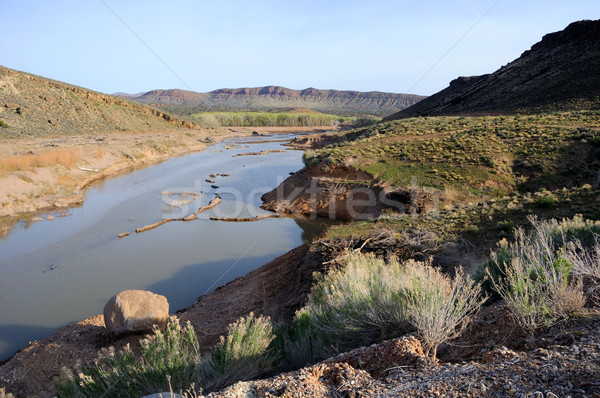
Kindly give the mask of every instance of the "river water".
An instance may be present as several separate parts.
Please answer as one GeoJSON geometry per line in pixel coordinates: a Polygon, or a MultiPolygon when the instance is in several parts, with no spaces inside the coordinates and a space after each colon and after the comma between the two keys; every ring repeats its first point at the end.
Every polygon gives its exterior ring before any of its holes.
{"type": "Polygon", "coordinates": [[[97,183],[86,191],[83,206],[53,215],[55,219],[19,224],[0,244],[0,360],[7,358],[30,341],[44,337],[61,326],[101,313],[107,300],[122,289],[146,289],[167,297],[171,312],[190,306],[198,297],[235,278],[243,275],[297,246],[309,237],[311,231],[304,231],[292,218],[270,219],[245,223],[210,221],[209,217],[251,216],[268,213],[260,209],[260,195],[274,188],[292,172],[302,168],[302,152],[293,150],[256,156],[233,156],[239,153],[284,149],[279,142],[267,142],[274,139],[292,139],[291,135],[279,135],[272,137],[249,137],[226,141],[210,147],[204,151],[184,156],[97,183]],[[199,215],[199,219],[189,222],[171,222],[149,231],[137,234],[134,230],[166,218],[184,217],[210,201],[216,192],[223,198],[220,205],[199,215]],[[205,181],[213,173],[230,175],[213,177],[214,184],[205,181]],[[131,232],[130,236],[119,239],[117,234],[131,232]],[[195,198],[184,194],[188,192],[200,194],[195,198]]]}

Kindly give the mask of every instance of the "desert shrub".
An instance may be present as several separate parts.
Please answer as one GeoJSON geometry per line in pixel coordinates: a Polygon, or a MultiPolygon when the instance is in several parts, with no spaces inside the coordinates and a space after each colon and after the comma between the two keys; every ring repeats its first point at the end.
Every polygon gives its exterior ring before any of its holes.
{"type": "Polygon", "coordinates": [[[298,369],[316,362],[325,358],[327,350],[322,350],[326,345],[326,336],[314,326],[308,313],[304,310],[300,310],[296,314],[292,323],[289,328],[282,325],[275,329],[275,333],[276,337],[273,342],[272,346],[277,355],[276,361],[277,365],[275,370],[279,372],[298,369]]]}
{"type": "Polygon", "coordinates": [[[571,277],[572,264],[564,257],[563,243],[565,240],[564,231],[554,219],[548,222],[539,222],[535,219],[530,219],[535,229],[528,235],[521,227],[515,233],[515,241],[493,254],[486,271],[493,289],[505,300],[513,317],[523,330],[532,335],[541,328],[552,325],[559,319],[568,317],[582,308],[584,303],[581,284],[571,277]]]}
{"type": "Polygon", "coordinates": [[[409,261],[405,265],[404,271],[406,276],[405,287],[401,290],[409,321],[416,329],[424,344],[425,353],[435,359],[438,346],[444,342],[460,335],[468,324],[473,314],[477,312],[485,299],[480,296],[481,289],[480,285],[467,276],[462,269],[458,268],[453,278],[443,274],[440,270],[422,262],[409,261]]]}
{"type": "Polygon", "coordinates": [[[272,359],[268,349],[273,338],[272,327],[268,319],[261,317],[256,318],[251,314],[229,325],[227,337],[223,337],[210,353],[202,357],[200,353],[198,339],[190,323],[183,330],[177,322],[170,322],[164,332],[156,329],[153,336],[141,341],[142,351],[138,359],[128,347],[119,354],[115,354],[114,349],[103,350],[94,368],[84,370],[77,377],[66,371],[56,386],[58,397],[137,397],[162,391],[173,391],[190,394],[196,397],[200,389],[211,390],[219,389],[240,380],[253,378],[270,369],[272,359]]]}
{"type": "Polygon", "coordinates": [[[515,230],[516,226],[515,222],[511,220],[506,220],[498,222],[497,227],[502,231],[508,234],[512,234],[515,230]]]}
{"type": "Polygon", "coordinates": [[[315,285],[304,311],[317,331],[324,333],[337,351],[369,344],[385,338],[395,337],[415,328],[424,342],[427,353],[435,357],[438,345],[447,340],[457,336],[463,329],[471,315],[481,306],[480,286],[469,278],[459,269],[454,279],[428,264],[410,260],[402,265],[395,261],[388,263],[371,255],[349,255],[346,267],[331,272],[315,285]]]}
{"type": "Polygon", "coordinates": [[[388,265],[371,255],[349,255],[345,266],[331,271],[317,282],[313,288],[304,310],[310,318],[315,329],[327,336],[330,346],[321,348],[325,351],[323,355],[339,352],[399,335],[412,329],[406,315],[400,291],[404,284],[401,266],[396,262],[392,262],[388,265]]]}
{"type": "Polygon", "coordinates": [[[227,337],[221,337],[220,342],[215,346],[206,361],[202,366],[202,371],[205,381],[205,388],[211,391],[220,389],[240,380],[248,380],[256,377],[270,370],[272,366],[273,357],[269,347],[274,338],[273,329],[269,319],[262,316],[256,318],[252,313],[229,326],[227,337]]]}
{"type": "MultiPolygon", "coordinates": [[[[543,221],[538,221],[537,218],[530,216],[528,220],[532,228],[529,237],[532,241],[541,242],[546,242],[548,249],[555,252],[559,250],[565,250],[570,243],[581,245],[583,247],[589,247],[594,244],[596,234],[600,233],[600,223],[596,221],[585,220],[580,216],[576,216],[570,219],[564,219],[560,221],[554,219],[543,221]]],[[[511,247],[506,239],[500,241],[496,250],[490,257],[476,272],[474,276],[475,280],[483,283],[482,287],[485,292],[492,294],[494,298],[499,298],[498,294],[492,287],[492,281],[497,283],[505,276],[506,270],[506,265],[512,261],[512,258],[520,252],[515,246],[511,247]]],[[[518,240],[520,236],[524,234],[523,230],[515,230],[513,239],[518,240]]]]}
{"type": "Polygon", "coordinates": [[[534,202],[538,207],[543,208],[551,208],[556,207],[558,201],[557,200],[553,195],[549,194],[550,195],[545,195],[535,198],[534,202]]]}
{"type": "Polygon", "coordinates": [[[376,124],[381,120],[378,118],[362,117],[358,117],[356,118],[350,122],[352,126],[352,127],[357,128],[368,127],[376,124]]]}
{"type": "Polygon", "coordinates": [[[76,377],[66,374],[56,386],[58,396],[63,397],[137,397],[161,391],[185,391],[199,381],[199,369],[200,355],[198,342],[195,332],[189,323],[183,330],[177,322],[169,322],[165,331],[156,330],[154,335],[142,341],[142,354],[138,360],[128,347],[119,354],[115,354],[114,349],[104,350],[95,367],[84,371],[76,377]]]}
{"type": "Polygon", "coordinates": [[[7,128],[11,126],[3,120],[1,119],[0,119],[0,127],[5,128],[7,128]]]}
{"type": "Polygon", "coordinates": [[[569,243],[564,257],[572,264],[574,274],[582,278],[587,296],[594,305],[600,305],[600,241],[596,236],[593,245],[585,246],[579,241],[569,243]]]}

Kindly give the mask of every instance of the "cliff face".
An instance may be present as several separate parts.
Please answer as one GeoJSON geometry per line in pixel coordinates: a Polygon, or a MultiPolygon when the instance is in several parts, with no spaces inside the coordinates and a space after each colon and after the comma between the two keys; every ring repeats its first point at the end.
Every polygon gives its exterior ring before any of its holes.
{"type": "Polygon", "coordinates": [[[562,31],[545,35],[540,42],[534,45],[517,59],[491,74],[469,77],[460,77],[452,81],[447,88],[418,103],[387,118],[387,120],[418,116],[433,115],[514,113],[518,112],[564,110],[583,108],[600,109],[600,20],[592,21],[586,20],[572,23],[562,31]]]}
{"type": "Polygon", "coordinates": [[[83,88],[2,67],[0,67],[0,118],[7,127],[0,128],[0,134],[11,136],[40,136],[56,134],[79,134],[87,132],[162,130],[184,127],[192,127],[193,123],[181,120],[159,110],[117,97],[96,92],[83,88]]]}
{"type": "Polygon", "coordinates": [[[205,93],[181,90],[154,90],[133,98],[137,102],[152,104],[170,109],[176,109],[184,113],[189,113],[207,110],[248,110],[257,111],[299,108],[307,108],[320,112],[338,114],[368,114],[382,116],[398,110],[403,109],[416,103],[425,97],[414,95],[377,92],[369,92],[326,90],[320,90],[313,88],[309,88],[302,90],[294,90],[277,86],[266,86],[253,88],[221,89],[205,93]]]}

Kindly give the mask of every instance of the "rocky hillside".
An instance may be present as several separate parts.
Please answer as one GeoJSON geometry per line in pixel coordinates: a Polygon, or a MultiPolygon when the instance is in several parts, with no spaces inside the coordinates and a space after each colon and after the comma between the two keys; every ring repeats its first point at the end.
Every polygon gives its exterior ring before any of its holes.
{"type": "Polygon", "coordinates": [[[406,108],[416,103],[425,97],[414,95],[377,92],[368,92],[308,89],[302,90],[294,90],[283,87],[273,86],[252,88],[224,89],[203,93],[181,90],[154,90],[135,97],[134,100],[143,103],[152,104],[167,110],[187,114],[203,111],[228,110],[244,110],[259,111],[284,110],[296,108],[306,108],[325,113],[345,115],[367,114],[381,116],[406,108]]]}
{"type": "Polygon", "coordinates": [[[486,114],[545,111],[600,108],[600,20],[585,20],[572,23],[562,31],[545,35],[540,42],[534,45],[517,59],[491,74],[468,77],[460,77],[452,81],[447,88],[409,108],[390,116],[387,120],[428,115],[486,114]]]}
{"type": "Polygon", "coordinates": [[[22,72],[0,67],[0,136],[11,137],[44,136],[62,134],[78,134],[88,132],[131,131],[164,130],[185,127],[192,127],[193,123],[178,119],[161,111],[120,98],[95,92],[87,89],[48,79],[22,72]]]}

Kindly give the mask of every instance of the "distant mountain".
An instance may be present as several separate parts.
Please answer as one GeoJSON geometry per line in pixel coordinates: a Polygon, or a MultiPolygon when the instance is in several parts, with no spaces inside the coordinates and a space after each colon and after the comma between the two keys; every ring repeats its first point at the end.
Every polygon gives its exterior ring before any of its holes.
{"type": "Polygon", "coordinates": [[[452,81],[448,87],[422,101],[387,118],[387,120],[426,115],[483,114],[565,110],[583,108],[600,109],[600,20],[585,20],[572,23],[563,31],[547,34],[536,44],[517,59],[491,74],[469,77],[460,77],[452,81]]]}
{"type": "Polygon", "coordinates": [[[138,92],[140,93],[131,94],[122,92],[112,93],[111,95],[119,97],[131,99],[141,95],[145,93],[143,92],[138,92]]]}
{"type": "Polygon", "coordinates": [[[136,101],[154,105],[161,108],[186,114],[204,111],[229,110],[274,111],[282,111],[297,108],[307,108],[319,112],[343,115],[358,114],[367,114],[381,116],[403,109],[416,103],[426,97],[414,95],[377,92],[368,92],[308,89],[302,90],[294,90],[277,86],[267,86],[265,87],[230,89],[221,89],[205,93],[174,89],[168,90],[154,90],[132,98],[136,101]]]}
{"type": "Polygon", "coordinates": [[[65,134],[78,134],[94,132],[117,131],[163,130],[184,127],[194,127],[192,123],[168,114],[163,111],[120,98],[96,92],[83,88],[26,73],[6,68],[0,66],[0,135],[17,137],[65,134]]]}

